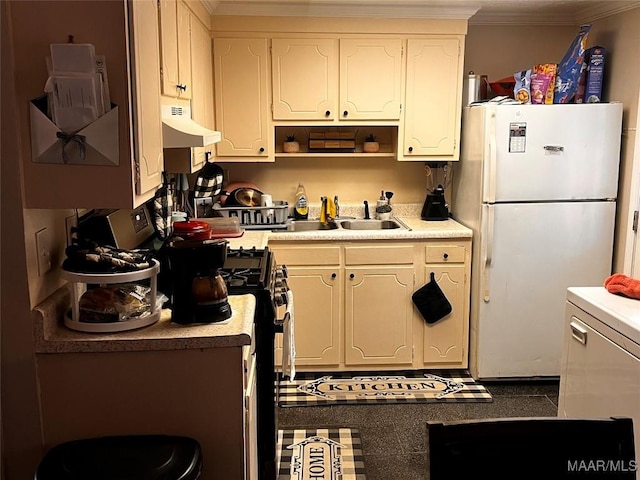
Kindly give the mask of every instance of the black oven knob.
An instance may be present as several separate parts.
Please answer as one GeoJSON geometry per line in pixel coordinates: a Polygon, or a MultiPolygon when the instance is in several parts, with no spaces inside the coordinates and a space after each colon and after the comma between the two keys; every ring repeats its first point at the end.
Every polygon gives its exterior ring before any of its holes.
{"type": "Polygon", "coordinates": [[[282,265],[282,266],[277,267],[276,272],[276,278],[288,278],[288,273],[286,265],[282,265]]]}

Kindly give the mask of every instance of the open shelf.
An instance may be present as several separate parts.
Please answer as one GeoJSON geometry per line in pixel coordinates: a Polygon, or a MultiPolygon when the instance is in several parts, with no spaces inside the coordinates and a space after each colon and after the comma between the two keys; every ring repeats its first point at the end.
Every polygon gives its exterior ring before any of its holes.
{"type": "Polygon", "coordinates": [[[275,158],[334,158],[338,157],[355,158],[397,158],[397,148],[398,128],[394,126],[351,126],[331,127],[313,126],[309,127],[295,126],[275,126],[275,158]],[[351,149],[329,150],[309,150],[309,134],[317,132],[327,132],[350,133],[355,140],[355,148],[351,149]],[[372,133],[381,146],[377,153],[368,153],[363,151],[363,144],[366,137],[372,133]],[[293,153],[283,152],[283,143],[288,135],[294,135],[300,146],[300,151],[293,153]]]}

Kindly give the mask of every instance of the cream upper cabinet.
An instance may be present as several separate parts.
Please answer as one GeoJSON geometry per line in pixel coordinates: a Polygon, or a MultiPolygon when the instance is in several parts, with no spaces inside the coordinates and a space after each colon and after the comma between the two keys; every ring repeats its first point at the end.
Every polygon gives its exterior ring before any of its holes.
{"type": "Polygon", "coordinates": [[[470,272],[470,243],[454,243],[442,241],[426,244],[425,251],[424,283],[430,281],[432,272],[440,288],[452,307],[452,313],[432,324],[427,324],[419,314],[420,322],[423,326],[423,338],[424,344],[422,361],[425,366],[467,367],[468,363],[469,320],[470,272]]]}
{"type": "Polygon", "coordinates": [[[340,118],[344,120],[399,120],[401,108],[402,76],[402,39],[340,39],[340,118]]]}
{"type": "Polygon", "coordinates": [[[160,83],[158,74],[160,61],[159,57],[158,22],[157,6],[153,0],[145,1],[134,1],[129,3],[133,23],[131,56],[135,67],[132,72],[136,95],[133,99],[133,132],[137,141],[133,143],[133,154],[136,167],[136,194],[147,198],[162,182],[163,162],[162,137],[162,127],[160,103],[160,83]]]}
{"type": "Polygon", "coordinates": [[[162,83],[162,94],[170,97],[188,99],[192,98],[191,62],[190,45],[191,15],[185,4],[178,0],[159,0],[161,25],[160,31],[162,67],[161,71],[162,83]]]}
{"type": "Polygon", "coordinates": [[[266,38],[214,38],[214,87],[216,128],[222,132],[222,140],[216,144],[216,161],[274,161],[272,132],[269,127],[268,66],[268,50],[266,38]]]}
{"type": "MultiPolygon", "coordinates": [[[[97,55],[105,55],[109,78],[110,100],[118,108],[109,112],[108,117],[97,120],[96,126],[85,127],[87,152],[103,149],[105,160],[103,164],[83,164],[79,162],[39,163],[32,160],[32,150],[28,130],[22,139],[22,170],[25,208],[42,209],[112,208],[125,209],[135,208],[151,198],[162,181],[163,161],[160,98],[160,62],[158,28],[158,8],[156,0],[110,2],[76,2],[71,10],[59,2],[38,2],[39,15],[33,16],[33,4],[29,2],[17,2],[12,5],[9,21],[13,24],[14,77],[22,84],[16,92],[16,104],[22,119],[29,120],[29,104],[35,92],[41,92],[46,79],[46,71],[34,56],[34,51],[47,51],[54,40],[64,38],[81,23],[92,35],[84,40],[95,45],[97,55]],[[108,145],[101,145],[101,130],[109,140],[108,145]],[[106,29],[98,28],[105,21],[114,28],[106,29]]],[[[51,145],[62,149],[62,139],[55,139],[55,129],[51,145]]]]}
{"type": "Polygon", "coordinates": [[[440,37],[409,39],[407,44],[406,89],[403,129],[403,134],[399,140],[403,144],[399,150],[399,160],[423,160],[428,159],[459,160],[462,70],[463,64],[463,36],[440,37]]]}
{"type": "Polygon", "coordinates": [[[334,39],[320,39],[307,38],[303,39],[272,39],[272,65],[273,120],[332,120],[338,117],[337,107],[338,89],[337,79],[338,71],[338,41],[334,39]]]}
{"type": "MultiPolygon", "coordinates": [[[[212,41],[208,29],[192,16],[191,21],[191,49],[192,87],[192,119],[197,123],[212,130],[215,128],[214,113],[213,84],[213,58],[212,41]]],[[[205,147],[193,147],[191,167],[192,172],[199,170],[204,164],[209,156],[213,156],[215,145],[209,145],[205,147]]]]}
{"type": "MultiPolygon", "coordinates": [[[[190,31],[188,50],[181,54],[181,58],[186,58],[191,70],[191,116],[196,123],[212,130],[215,130],[213,88],[213,56],[212,41],[208,28],[203,25],[195,15],[189,14],[184,17],[189,19],[190,31]]],[[[164,154],[165,169],[173,173],[194,173],[201,169],[208,157],[213,157],[215,145],[209,145],[205,147],[179,148],[165,149],[164,154]]],[[[172,99],[163,99],[164,103],[180,105],[180,100],[172,99]]]]}
{"type": "Polygon", "coordinates": [[[272,39],[272,87],[274,120],[319,120],[332,121],[385,120],[398,121],[400,117],[402,84],[402,39],[379,39],[295,38],[272,39]]]}

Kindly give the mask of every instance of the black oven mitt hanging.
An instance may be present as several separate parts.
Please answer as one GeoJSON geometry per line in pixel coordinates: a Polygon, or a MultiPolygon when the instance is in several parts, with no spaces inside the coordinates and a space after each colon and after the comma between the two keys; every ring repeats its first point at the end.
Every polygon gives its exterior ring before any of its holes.
{"type": "Polygon", "coordinates": [[[440,288],[436,281],[434,272],[430,273],[430,281],[422,287],[412,294],[412,300],[415,305],[427,323],[432,324],[452,313],[452,306],[440,288]]]}

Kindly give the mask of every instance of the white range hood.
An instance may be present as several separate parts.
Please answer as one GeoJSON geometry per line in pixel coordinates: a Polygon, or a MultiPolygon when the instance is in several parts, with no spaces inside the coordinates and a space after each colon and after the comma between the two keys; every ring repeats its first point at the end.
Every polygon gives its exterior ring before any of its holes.
{"type": "Polygon", "coordinates": [[[191,118],[191,114],[190,107],[171,105],[162,105],[163,137],[163,148],[175,148],[202,147],[219,142],[221,139],[221,133],[204,127],[195,122],[191,118]]]}

